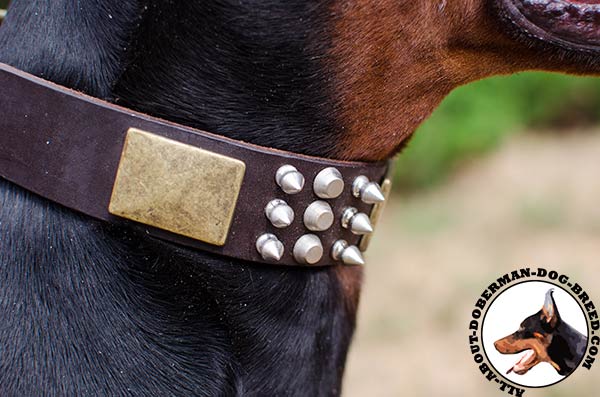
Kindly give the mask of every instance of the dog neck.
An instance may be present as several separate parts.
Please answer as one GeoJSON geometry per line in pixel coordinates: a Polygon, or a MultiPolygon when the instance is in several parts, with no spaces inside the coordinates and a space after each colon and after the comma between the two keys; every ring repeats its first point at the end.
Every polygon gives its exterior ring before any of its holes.
{"type": "MultiPolygon", "coordinates": [[[[185,394],[228,395],[338,395],[346,356],[354,326],[361,273],[360,268],[295,270],[262,267],[187,250],[155,240],[134,231],[99,224],[38,198],[0,180],[0,272],[1,288],[0,315],[12,332],[0,334],[0,345],[12,347],[3,354],[2,387],[18,395],[30,395],[42,389],[51,394],[81,394],[93,387],[96,394],[115,395],[127,387],[142,395],[169,394],[178,389],[185,394]],[[42,325],[47,331],[44,339],[31,342],[42,325]],[[14,310],[13,302],[31,310],[14,310]]],[[[132,1],[78,2],[16,1],[0,29],[0,61],[55,82],[166,119],[249,142],[318,156],[343,157],[338,135],[342,133],[333,116],[336,107],[324,65],[319,61],[328,46],[327,24],[320,18],[328,4],[316,6],[299,1],[227,6],[222,2],[147,2],[141,5],[132,1]]]]}
{"type": "Polygon", "coordinates": [[[168,4],[157,1],[149,2],[127,57],[127,68],[115,86],[114,93],[116,101],[124,106],[218,134],[264,146],[323,157],[344,158],[342,144],[343,129],[336,118],[335,90],[327,64],[328,52],[331,46],[332,29],[329,19],[331,1],[311,2],[293,0],[289,1],[237,2],[180,2],[168,4]]]}

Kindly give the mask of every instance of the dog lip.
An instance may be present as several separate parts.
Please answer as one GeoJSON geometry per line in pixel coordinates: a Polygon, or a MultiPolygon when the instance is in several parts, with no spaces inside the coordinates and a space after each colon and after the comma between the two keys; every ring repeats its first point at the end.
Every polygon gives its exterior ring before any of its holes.
{"type": "Polygon", "coordinates": [[[570,49],[590,51],[596,52],[600,51],[600,0],[501,0],[507,18],[528,36],[570,49]]]}
{"type": "Polygon", "coordinates": [[[531,369],[533,363],[537,357],[535,350],[531,349],[527,349],[529,350],[525,350],[525,353],[519,360],[507,373],[514,372],[519,375],[523,375],[531,369]]]}

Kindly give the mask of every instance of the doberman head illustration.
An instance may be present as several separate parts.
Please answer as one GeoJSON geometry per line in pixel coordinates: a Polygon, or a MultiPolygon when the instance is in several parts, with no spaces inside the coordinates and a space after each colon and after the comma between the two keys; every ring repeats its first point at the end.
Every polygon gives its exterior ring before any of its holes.
{"type": "Polygon", "coordinates": [[[507,373],[513,372],[520,375],[524,375],[540,363],[549,363],[560,375],[567,376],[575,370],[581,361],[587,344],[587,338],[561,318],[551,289],[546,294],[544,305],[540,311],[526,318],[521,324],[517,331],[495,342],[495,347],[501,354],[514,354],[526,352],[513,367],[509,369],[507,373]]]}

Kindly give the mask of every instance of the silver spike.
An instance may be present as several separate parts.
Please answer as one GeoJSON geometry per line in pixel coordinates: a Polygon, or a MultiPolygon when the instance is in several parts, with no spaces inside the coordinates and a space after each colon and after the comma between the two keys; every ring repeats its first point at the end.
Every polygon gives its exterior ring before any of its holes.
{"type": "Polygon", "coordinates": [[[296,194],[302,191],[305,183],[305,178],[294,166],[290,165],[285,165],[280,167],[276,173],[276,181],[283,191],[288,194],[296,194]]]}
{"type": "Polygon", "coordinates": [[[349,265],[358,265],[362,266],[366,263],[362,254],[358,248],[354,245],[350,246],[345,240],[338,240],[333,246],[331,255],[334,260],[341,260],[344,264],[349,265]]]}
{"type": "Polygon", "coordinates": [[[368,215],[358,212],[357,208],[351,207],[347,207],[342,214],[341,222],[342,228],[348,229],[354,234],[359,235],[363,235],[368,234],[373,232],[373,228],[368,215]]]}
{"type": "Polygon", "coordinates": [[[373,233],[373,228],[369,216],[364,213],[356,213],[352,218],[350,222],[350,229],[353,234],[358,235],[363,235],[373,233]]]}
{"type": "Polygon", "coordinates": [[[256,242],[256,246],[257,250],[264,260],[274,261],[278,261],[282,258],[284,251],[284,246],[275,235],[267,233],[262,235],[258,238],[256,242]]]}
{"type": "Polygon", "coordinates": [[[352,191],[354,196],[361,199],[364,203],[369,204],[375,204],[380,203],[385,201],[385,197],[379,184],[372,182],[365,176],[360,176],[355,179],[352,187],[352,191]]]}
{"type": "Polygon", "coordinates": [[[378,183],[370,182],[365,188],[362,192],[361,197],[362,201],[368,204],[375,204],[380,203],[385,201],[385,197],[378,183]]]}
{"type": "Polygon", "coordinates": [[[329,229],[333,225],[334,219],[334,214],[330,205],[326,201],[318,200],[309,205],[304,214],[304,223],[307,228],[312,231],[324,231],[329,229]]]}
{"type": "Polygon", "coordinates": [[[354,216],[358,213],[357,209],[353,207],[347,207],[343,212],[341,220],[341,224],[343,228],[348,229],[350,226],[351,221],[354,216]]]}
{"type": "Polygon", "coordinates": [[[364,266],[366,263],[362,254],[358,248],[358,247],[354,246],[350,246],[344,250],[341,256],[342,262],[347,265],[353,265],[364,266]]]}
{"type": "Polygon", "coordinates": [[[276,228],[284,228],[290,226],[294,220],[295,215],[293,210],[284,200],[278,199],[274,199],[269,202],[265,208],[265,213],[267,217],[276,228]]]}
{"type": "Polygon", "coordinates": [[[338,197],[342,194],[344,187],[344,183],[342,175],[335,167],[330,167],[324,169],[318,173],[314,180],[313,187],[315,194],[319,197],[325,199],[333,199],[338,197]]]}
{"type": "Polygon", "coordinates": [[[293,254],[296,261],[302,264],[306,264],[311,265],[315,264],[320,261],[323,255],[323,247],[319,237],[313,234],[306,234],[299,238],[296,243],[293,250],[293,254]]]}
{"type": "Polygon", "coordinates": [[[343,252],[348,246],[348,245],[347,241],[343,240],[338,240],[333,244],[332,248],[331,255],[333,259],[337,261],[341,259],[341,255],[343,252]]]}

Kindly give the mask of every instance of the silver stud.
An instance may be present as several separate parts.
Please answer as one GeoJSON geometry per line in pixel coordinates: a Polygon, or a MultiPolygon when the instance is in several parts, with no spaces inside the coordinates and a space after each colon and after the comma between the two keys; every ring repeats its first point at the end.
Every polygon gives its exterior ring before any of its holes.
{"type": "Polygon", "coordinates": [[[336,168],[330,167],[319,172],[315,178],[313,185],[314,191],[317,196],[324,199],[333,199],[338,197],[342,194],[344,187],[344,182],[341,173],[336,168]]]}
{"type": "Polygon", "coordinates": [[[256,242],[256,246],[257,250],[264,260],[274,261],[278,261],[282,258],[284,251],[284,246],[275,235],[267,233],[262,235],[258,238],[256,242]]]}
{"type": "Polygon", "coordinates": [[[293,252],[294,257],[296,261],[302,264],[306,264],[311,265],[315,264],[320,261],[323,255],[323,247],[319,237],[313,234],[306,234],[299,238],[294,247],[293,252]]]}
{"type": "Polygon", "coordinates": [[[350,222],[350,229],[353,234],[359,235],[363,235],[373,233],[373,228],[369,216],[364,213],[358,213],[353,216],[350,222]]]}
{"type": "Polygon", "coordinates": [[[385,201],[385,197],[378,183],[372,182],[365,176],[360,176],[355,179],[352,188],[352,192],[354,196],[361,199],[364,203],[369,204],[375,204],[380,203],[385,201]]]}
{"type": "Polygon", "coordinates": [[[333,245],[331,255],[334,260],[341,260],[344,264],[349,265],[358,265],[362,266],[366,263],[362,254],[358,248],[354,245],[350,246],[345,240],[339,240],[333,245]]]}
{"type": "Polygon", "coordinates": [[[287,227],[291,225],[294,219],[295,215],[293,209],[283,200],[279,199],[275,199],[270,201],[265,208],[265,213],[267,217],[276,228],[283,228],[287,227]]]}
{"type": "Polygon", "coordinates": [[[369,216],[363,213],[359,213],[357,209],[353,207],[350,207],[345,209],[342,215],[341,223],[343,228],[349,229],[353,234],[358,235],[363,235],[373,233],[373,228],[369,216]]]}
{"type": "Polygon", "coordinates": [[[305,178],[294,166],[290,165],[285,165],[280,167],[276,173],[276,181],[283,191],[288,194],[296,194],[302,191],[305,183],[305,178]]]}
{"type": "Polygon", "coordinates": [[[330,205],[326,201],[318,200],[309,205],[304,214],[304,223],[307,228],[312,231],[324,231],[329,229],[333,225],[334,219],[334,214],[330,205]]]}

